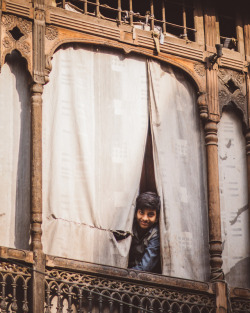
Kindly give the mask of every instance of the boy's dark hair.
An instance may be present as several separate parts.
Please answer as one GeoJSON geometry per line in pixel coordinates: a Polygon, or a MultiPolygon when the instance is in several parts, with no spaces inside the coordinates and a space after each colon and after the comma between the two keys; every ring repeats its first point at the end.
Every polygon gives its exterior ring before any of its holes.
{"type": "Polygon", "coordinates": [[[154,192],[145,192],[138,195],[138,196],[136,200],[136,211],[137,213],[138,209],[147,208],[149,208],[155,210],[158,216],[160,212],[160,197],[154,192]]]}

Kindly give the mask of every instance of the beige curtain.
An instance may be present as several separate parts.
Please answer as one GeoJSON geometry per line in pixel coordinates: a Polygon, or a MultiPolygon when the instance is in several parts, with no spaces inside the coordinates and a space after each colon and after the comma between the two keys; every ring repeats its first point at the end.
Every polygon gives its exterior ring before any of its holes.
{"type": "Polygon", "coordinates": [[[134,212],[134,201],[137,196],[142,167],[149,116],[148,109],[149,103],[153,141],[157,187],[162,200],[162,208],[160,225],[163,266],[163,273],[168,275],[203,280],[207,278],[208,267],[206,185],[203,137],[196,108],[196,100],[194,90],[185,77],[172,69],[151,60],[147,69],[146,60],[137,56],[126,57],[121,53],[98,48],[76,46],[58,50],[54,56],[50,81],[44,90],[43,121],[43,213],[43,241],[45,253],[104,264],[126,267],[131,237],[117,243],[111,230],[131,231],[134,212]]]}
{"type": "Polygon", "coordinates": [[[248,209],[247,186],[246,146],[245,139],[242,132],[242,124],[239,118],[234,113],[230,112],[223,112],[221,120],[218,126],[218,148],[220,188],[220,199],[222,226],[223,252],[223,269],[226,275],[226,279],[230,285],[235,286],[250,288],[250,249],[249,240],[250,236],[249,229],[249,214],[248,209]]]}
{"type": "Polygon", "coordinates": [[[162,200],[160,223],[161,239],[161,253],[163,264],[163,274],[198,280],[206,280],[209,272],[208,257],[208,239],[206,187],[206,165],[204,153],[204,146],[202,129],[200,125],[196,102],[196,96],[193,88],[185,76],[169,66],[153,61],[148,61],[149,79],[150,109],[151,124],[154,152],[155,168],[157,187],[162,200]]]}
{"type": "Polygon", "coordinates": [[[53,57],[53,69],[50,76],[50,82],[44,88],[43,107],[43,243],[45,253],[104,264],[126,267],[131,237],[117,243],[111,230],[119,230],[131,232],[134,212],[134,200],[137,195],[142,167],[148,123],[146,67],[144,59],[134,56],[124,57],[123,53],[97,48],[76,46],[58,50],[53,57]]]}
{"type": "Polygon", "coordinates": [[[28,75],[22,60],[17,52],[13,52],[7,57],[7,61],[1,69],[0,80],[0,132],[1,136],[0,145],[0,201],[1,205],[0,210],[0,245],[22,249],[29,249],[30,203],[30,112],[28,82],[28,75]]]}

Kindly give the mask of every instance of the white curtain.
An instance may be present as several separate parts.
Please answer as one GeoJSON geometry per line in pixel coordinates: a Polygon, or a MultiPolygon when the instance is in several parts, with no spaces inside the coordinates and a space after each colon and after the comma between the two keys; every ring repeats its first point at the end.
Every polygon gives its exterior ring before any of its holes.
{"type": "Polygon", "coordinates": [[[154,153],[155,168],[157,188],[162,200],[162,206],[160,222],[161,236],[161,254],[163,261],[163,274],[199,280],[206,280],[209,270],[208,259],[208,236],[206,196],[206,165],[204,153],[204,142],[197,109],[195,92],[184,76],[177,71],[173,71],[169,66],[150,60],[148,64],[149,74],[150,114],[154,153]]]}
{"type": "Polygon", "coordinates": [[[250,288],[250,249],[249,240],[250,236],[249,229],[249,214],[248,209],[247,186],[246,148],[245,139],[242,132],[242,124],[239,118],[233,112],[223,112],[221,120],[218,126],[218,142],[220,190],[220,199],[222,226],[223,252],[223,268],[226,275],[226,279],[232,286],[236,286],[250,288]]]}
{"type": "Polygon", "coordinates": [[[1,205],[0,210],[0,245],[22,249],[29,249],[30,205],[30,112],[28,82],[28,75],[24,65],[17,52],[13,52],[8,56],[7,61],[2,67],[0,77],[0,177],[0,201],[1,205]]]}
{"type": "Polygon", "coordinates": [[[117,243],[110,229],[131,232],[134,213],[134,202],[138,192],[143,160],[149,118],[148,103],[150,108],[157,186],[163,203],[160,223],[163,266],[163,274],[187,278],[205,280],[208,270],[208,252],[206,194],[204,148],[202,133],[197,112],[194,90],[184,77],[171,69],[151,60],[147,69],[146,59],[135,56],[126,57],[118,51],[76,46],[58,50],[54,56],[50,81],[44,90],[43,121],[43,210],[44,214],[43,227],[43,241],[45,253],[104,264],[126,267],[131,237],[117,243]],[[150,102],[148,98],[148,90],[150,95],[150,102]]]}
{"type": "Polygon", "coordinates": [[[146,64],[144,60],[137,56],[126,57],[121,53],[98,48],[75,46],[58,50],[55,54],[52,63],[53,67],[50,77],[50,82],[45,86],[43,100],[43,241],[45,253],[104,264],[126,267],[131,237],[119,242],[115,240],[111,230],[119,230],[131,232],[134,212],[133,204],[138,192],[144,154],[148,123],[146,64]]]}

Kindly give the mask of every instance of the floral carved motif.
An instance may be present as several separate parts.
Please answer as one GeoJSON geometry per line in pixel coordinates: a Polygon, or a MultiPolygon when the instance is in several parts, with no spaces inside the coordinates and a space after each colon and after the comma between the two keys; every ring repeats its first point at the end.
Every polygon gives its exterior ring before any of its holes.
{"type": "Polygon", "coordinates": [[[32,33],[32,23],[26,20],[24,20],[20,18],[18,18],[18,25],[23,33],[26,34],[30,33],[31,31],[32,33]]]}
{"type": "Polygon", "coordinates": [[[235,81],[239,84],[237,85],[242,85],[245,81],[245,76],[243,74],[237,73],[234,77],[235,81]]]}
{"type": "Polygon", "coordinates": [[[15,49],[19,51],[23,57],[27,59],[28,63],[29,69],[31,68],[31,62],[32,54],[31,56],[32,46],[32,22],[16,16],[12,15],[2,15],[2,21],[1,19],[2,27],[2,35],[3,39],[2,43],[3,47],[2,60],[2,65],[4,62],[5,56],[10,53],[15,49]]]}
{"type": "Polygon", "coordinates": [[[31,50],[30,44],[27,42],[19,42],[21,43],[17,43],[17,45],[16,45],[19,51],[20,51],[24,54],[29,54],[31,50]]]}
{"type": "Polygon", "coordinates": [[[52,40],[56,39],[58,35],[58,31],[57,28],[51,26],[47,26],[49,27],[46,27],[45,35],[48,40],[52,40]]]}
{"type": "Polygon", "coordinates": [[[9,37],[5,37],[3,40],[3,45],[6,49],[10,49],[12,46],[12,42],[9,37]]]}
{"type": "Polygon", "coordinates": [[[222,103],[227,103],[229,99],[229,97],[228,93],[224,90],[220,90],[219,93],[219,97],[220,101],[224,102],[222,103]]]}
{"type": "Polygon", "coordinates": [[[196,63],[195,65],[194,63],[194,67],[195,71],[199,76],[204,77],[206,73],[205,67],[204,65],[200,63],[196,63]]]}
{"type": "Polygon", "coordinates": [[[0,270],[1,272],[5,272],[15,274],[19,274],[31,276],[29,269],[27,267],[23,267],[16,264],[13,264],[5,262],[0,262],[0,270]]]}
{"type": "Polygon", "coordinates": [[[236,107],[238,109],[243,113],[243,119],[246,124],[247,120],[247,103],[246,92],[245,75],[241,73],[231,70],[224,69],[220,69],[218,74],[219,80],[219,96],[220,112],[222,113],[223,107],[233,103],[236,107]]]}
{"type": "Polygon", "coordinates": [[[5,27],[9,29],[13,26],[15,18],[13,15],[3,15],[2,18],[2,23],[5,27]]]}

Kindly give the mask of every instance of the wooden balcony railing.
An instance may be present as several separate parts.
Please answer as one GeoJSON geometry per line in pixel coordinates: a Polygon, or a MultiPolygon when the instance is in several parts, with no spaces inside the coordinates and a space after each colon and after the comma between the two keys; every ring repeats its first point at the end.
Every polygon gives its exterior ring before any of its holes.
{"type": "MultiPolygon", "coordinates": [[[[85,312],[92,313],[127,313],[143,312],[154,313],[209,313],[222,312],[218,306],[218,285],[214,284],[176,278],[107,266],[50,256],[46,256],[45,272],[34,270],[32,252],[5,248],[0,248],[0,312],[35,312],[32,307],[34,302],[32,298],[36,292],[33,287],[34,272],[39,272],[43,277],[43,284],[41,288],[44,292],[43,302],[44,313],[81,313],[85,312]]],[[[237,288],[231,288],[228,292],[228,312],[239,313],[250,312],[250,290],[237,288]]]]}
{"type": "Polygon", "coordinates": [[[96,17],[116,22],[119,24],[126,24],[148,30],[160,30],[164,34],[167,32],[186,39],[194,40],[194,34],[196,31],[193,26],[194,25],[193,6],[191,0],[173,2],[175,1],[155,0],[146,1],[143,5],[138,5],[138,1],[132,0],[123,1],[119,0],[114,1],[106,0],[101,1],[99,0],[57,0],[57,6],[60,7],[88,15],[96,16],[96,17]],[[170,13],[171,20],[168,19],[170,13]]]}

